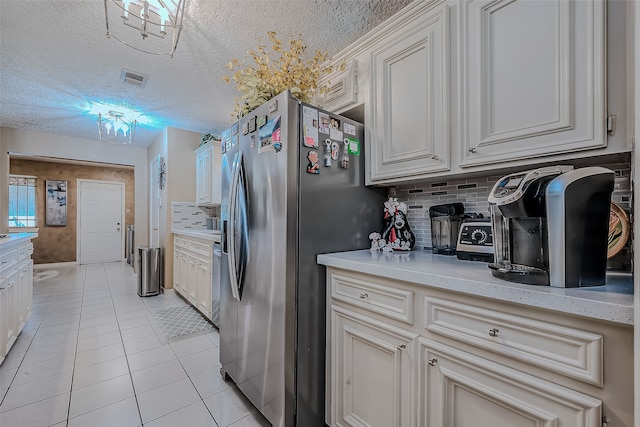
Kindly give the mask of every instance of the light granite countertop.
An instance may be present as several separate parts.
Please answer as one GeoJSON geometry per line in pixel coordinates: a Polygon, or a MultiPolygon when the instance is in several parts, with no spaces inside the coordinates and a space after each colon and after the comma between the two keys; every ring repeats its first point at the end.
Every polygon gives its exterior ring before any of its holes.
{"type": "Polygon", "coordinates": [[[15,243],[26,240],[30,240],[38,237],[38,232],[22,232],[20,233],[14,233],[0,234],[0,245],[3,245],[11,243],[15,243]]]}
{"type": "Polygon", "coordinates": [[[208,240],[217,243],[221,243],[221,234],[220,230],[194,229],[172,229],[173,234],[180,235],[208,240]]]}
{"type": "Polygon", "coordinates": [[[633,325],[634,317],[633,294],[633,280],[631,275],[617,274],[608,275],[606,285],[601,286],[574,288],[559,288],[513,283],[493,277],[485,262],[460,261],[454,256],[436,255],[426,251],[416,251],[387,254],[366,250],[317,255],[317,260],[319,264],[378,276],[461,293],[552,310],[564,313],[629,325],[633,325]]]}

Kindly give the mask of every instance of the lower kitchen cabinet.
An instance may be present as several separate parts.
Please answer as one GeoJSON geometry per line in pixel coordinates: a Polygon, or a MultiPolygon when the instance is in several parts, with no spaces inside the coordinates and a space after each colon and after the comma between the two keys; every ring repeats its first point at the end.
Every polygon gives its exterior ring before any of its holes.
{"type": "Polygon", "coordinates": [[[212,320],[212,272],[213,242],[207,242],[200,239],[181,237],[174,237],[174,277],[173,281],[174,289],[207,318],[212,320]]]}
{"type": "MultiPolygon", "coordinates": [[[[2,363],[31,315],[33,292],[33,263],[31,256],[33,249],[33,245],[30,241],[31,237],[8,241],[1,244],[0,267],[0,363],[2,363]]],[[[33,233],[33,237],[38,236],[33,233]]]]}
{"type": "Polygon", "coordinates": [[[601,401],[592,397],[547,381],[436,342],[419,338],[419,401],[417,406],[419,410],[419,426],[440,426],[473,427],[484,425],[495,427],[533,426],[594,427],[601,425],[601,401]]]}
{"type": "Polygon", "coordinates": [[[331,426],[419,426],[423,427],[530,426],[601,427],[604,418],[612,425],[633,425],[633,328],[596,320],[488,298],[484,299],[426,286],[333,267],[327,267],[327,301],[326,422],[331,426]]]}
{"type": "Polygon", "coordinates": [[[406,426],[414,425],[412,413],[414,366],[415,340],[417,336],[341,307],[333,306],[331,312],[333,352],[331,357],[335,368],[331,380],[333,417],[335,425],[406,426]]]}

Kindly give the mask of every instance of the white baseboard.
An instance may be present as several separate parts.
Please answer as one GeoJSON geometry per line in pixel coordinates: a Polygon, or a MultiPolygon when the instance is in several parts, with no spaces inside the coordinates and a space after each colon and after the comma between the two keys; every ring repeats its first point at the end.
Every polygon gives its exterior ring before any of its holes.
{"type": "Polygon", "coordinates": [[[80,265],[76,262],[75,261],[71,262],[51,263],[38,264],[34,264],[34,268],[51,268],[67,266],[75,266],[80,265]]]}

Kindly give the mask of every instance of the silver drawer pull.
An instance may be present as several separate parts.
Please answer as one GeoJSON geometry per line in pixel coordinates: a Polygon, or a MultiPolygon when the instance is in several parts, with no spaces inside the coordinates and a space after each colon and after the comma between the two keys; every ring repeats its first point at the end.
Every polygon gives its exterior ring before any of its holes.
{"type": "Polygon", "coordinates": [[[438,361],[437,358],[435,358],[428,360],[427,363],[429,366],[434,366],[436,365],[438,361]]]}
{"type": "Polygon", "coordinates": [[[470,148],[469,147],[468,152],[474,154],[472,153],[476,153],[476,148],[470,148]]]}
{"type": "Polygon", "coordinates": [[[363,299],[364,299],[368,298],[368,294],[364,293],[362,294],[360,294],[360,298],[363,299]]]}
{"type": "Polygon", "coordinates": [[[403,350],[407,347],[406,346],[405,344],[400,344],[402,345],[398,345],[397,348],[399,350],[403,350]]]}
{"type": "Polygon", "coordinates": [[[497,337],[499,332],[499,330],[495,328],[493,328],[488,331],[490,336],[493,337],[497,337]]]}

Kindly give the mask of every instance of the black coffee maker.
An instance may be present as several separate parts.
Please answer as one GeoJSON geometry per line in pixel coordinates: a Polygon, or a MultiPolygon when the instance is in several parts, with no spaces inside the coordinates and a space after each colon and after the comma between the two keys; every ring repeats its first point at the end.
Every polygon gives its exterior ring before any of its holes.
{"type": "Polygon", "coordinates": [[[614,186],[614,172],[601,167],[588,167],[574,170],[572,166],[555,166],[536,169],[505,176],[496,183],[489,196],[494,242],[495,262],[488,265],[495,277],[519,283],[565,287],[604,285],[605,281],[611,196],[614,186]]]}

